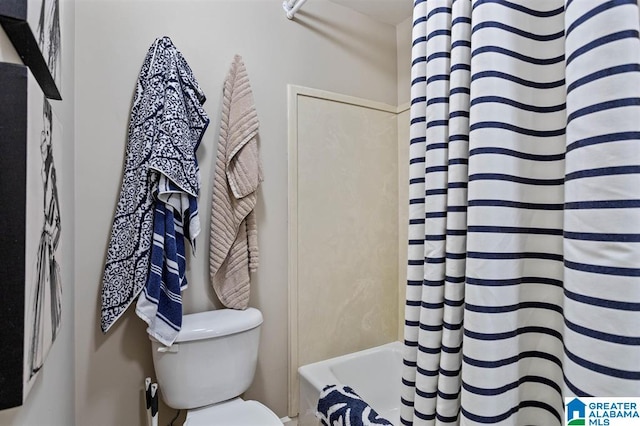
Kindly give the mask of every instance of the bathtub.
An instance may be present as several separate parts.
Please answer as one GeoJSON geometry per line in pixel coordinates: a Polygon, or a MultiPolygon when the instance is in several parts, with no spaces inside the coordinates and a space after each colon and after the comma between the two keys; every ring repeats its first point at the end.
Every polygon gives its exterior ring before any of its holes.
{"type": "Polygon", "coordinates": [[[317,404],[321,391],[326,385],[337,384],[343,384],[351,387],[362,399],[368,403],[383,417],[390,421],[395,425],[399,425],[399,415],[403,346],[402,342],[393,342],[388,344],[303,366],[298,369],[299,377],[299,410],[298,425],[303,426],[316,426],[321,423],[315,416],[317,404]]]}

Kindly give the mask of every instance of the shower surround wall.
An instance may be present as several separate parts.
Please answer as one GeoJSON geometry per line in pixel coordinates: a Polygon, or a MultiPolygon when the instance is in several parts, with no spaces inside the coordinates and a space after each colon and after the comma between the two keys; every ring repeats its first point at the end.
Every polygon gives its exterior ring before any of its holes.
{"type": "Polygon", "coordinates": [[[398,142],[397,110],[395,106],[313,89],[291,86],[289,90],[289,279],[290,393],[289,416],[298,414],[298,367],[397,340],[400,317],[397,301],[400,291],[398,279],[399,226],[398,191],[398,142]]]}
{"type": "Polygon", "coordinates": [[[397,340],[398,255],[397,128],[395,111],[378,109],[306,96],[298,96],[297,185],[298,339],[299,365],[304,365],[397,340]]]}
{"type": "MultiPolygon", "coordinates": [[[[309,1],[293,22],[286,19],[278,1],[153,1],[77,0],[76,57],[81,58],[76,65],[77,136],[83,142],[76,147],[77,186],[76,292],[76,425],[143,424],[141,381],[147,375],[153,374],[150,347],[143,322],[130,310],[105,337],[98,329],[100,283],[107,241],[120,184],[129,112],[136,79],[147,48],[157,36],[168,35],[185,56],[208,98],[205,108],[213,120],[199,151],[199,161],[203,175],[201,216],[204,228],[198,241],[198,253],[189,259],[190,286],[184,295],[185,312],[194,312],[219,307],[209,286],[207,254],[212,176],[219,124],[222,84],[234,53],[243,55],[251,81],[260,123],[260,144],[265,180],[259,192],[257,209],[261,257],[259,270],[253,277],[251,305],[260,309],[265,317],[256,378],[246,397],[260,400],[282,417],[287,412],[287,83],[313,87],[395,105],[398,99],[396,61],[396,27],[380,23],[351,10],[324,0],[309,1]]],[[[161,423],[167,423],[175,411],[161,408],[161,423]]],[[[326,179],[333,171],[327,170],[317,178],[326,179]]]]}

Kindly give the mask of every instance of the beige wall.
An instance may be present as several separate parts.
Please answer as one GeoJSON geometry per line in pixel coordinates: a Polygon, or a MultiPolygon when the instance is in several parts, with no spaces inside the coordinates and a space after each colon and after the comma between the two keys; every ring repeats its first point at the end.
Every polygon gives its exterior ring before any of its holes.
{"type": "Polygon", "coordinates": [[[324,0],[309,1],[293,21],[286,20],[279,0],[228,1],[78,1],[76,8],[77,106],[76,131],[79,142],[76,150],[77,198],[76,280],[79,284],[76,295],[76,424],[107,425],[138,424],[142,422],[140,383],[145,376],[153,373],[147,336],[142,322],[131,311],[104,337],[98,328],[100,281],[110,226],[120,184],[129,110],[137,75],[147,49],[156,36],[169,35],[187,59],[208,97],[206,108],[212,119],[199,153],[203,179],[201,213],[205,226],[199,240],[200,252],[189,263],[190,286],[185,295],[185,310],[190,313],[218,306],[207,280],[207,259],[209,204],[213,164],[219,121],[221,87],[234,53],[243,55],[251,81],[261,126],[260,140],[265,179],[260,191],[257,210],[259,226],[260,269],[254,277],[251,305],[261,309],[265,318],[256,380],[246,396],[264,402],[281,417],[287,413],[287,84],[303,85],[394,104],[397,100],[396,27],[373,21],[360,14],[324,0]]]}
{"type": "Polygon", "coordinates": [[[0,62],[18,63],[22,63],[20,58],[3,29],[0,26],[0,62]]]}
{"type": "MultiPolygon", "coordinates": [[[[51,426],[66,426],[74,424],[74,342],[73,337],[74,321],[74,164],[74,23],[74,0],[61,0],[62,52],[62,70],[63,74],[62,91],[63,102],[52,101],[52,106],[63,127],[63,137],[61,151],[63,158],[56,158],[57,173],[62,225],[62,231],[59,249],[59,259],[63,289],[61,331],[47,358],[43,369],[37,378],[23,406],[0,411],[0,425],[51,426]]],[[[4,32],[0,28],[0,61],[16,63],[22,62],[4,32]]]]}
{"type": "MultiPolygon", "coordinates": [[[[402,106],[409,103],[410,99],[410,85],[411,63],[411,53],[412,31],[413,18],[411,16],[396,26],[397,42],[397,90],[398,92],[397,105],[402,106]]],[[[406,142],[408,145],[408,134],[406,142]]],[[[408,160],[408,156],[405,158],[408,160]]]]}

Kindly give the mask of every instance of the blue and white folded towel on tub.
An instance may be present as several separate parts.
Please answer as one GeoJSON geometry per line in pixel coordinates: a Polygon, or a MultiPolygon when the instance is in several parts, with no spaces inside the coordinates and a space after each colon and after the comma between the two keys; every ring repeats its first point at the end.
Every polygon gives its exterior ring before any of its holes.
{"type": "Polygon", "coordinates": [[[377,412],[363,400],[360,397],[352,388],[342,385],[328,385],[322,391],[318,403],[316,416],[320,419],[323,425],[328,426],[357,426],[386,425],[393,426],[391,422],[379,416],[377,412]]]}

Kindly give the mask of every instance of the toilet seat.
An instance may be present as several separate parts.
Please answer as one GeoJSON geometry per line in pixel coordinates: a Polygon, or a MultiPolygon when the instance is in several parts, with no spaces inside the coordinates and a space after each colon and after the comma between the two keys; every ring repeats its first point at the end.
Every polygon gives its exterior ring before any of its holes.
{"type": "Polygon", "coordinates": [[[236,398],[228,401],[188,411],[184,426],[213,426],[217,425],[222,426],[282,426],[282,423],[276,415],[268,408],[259,402],[251,400],[245,401],[240,398],[236,398]]]}

